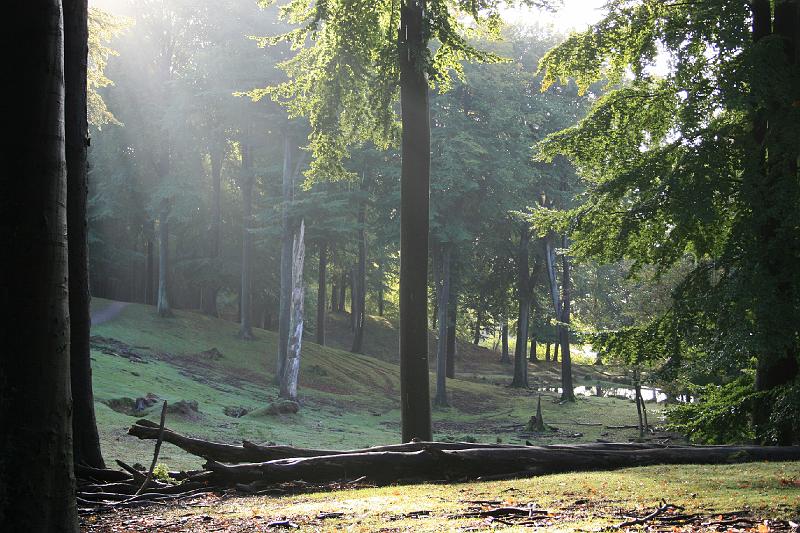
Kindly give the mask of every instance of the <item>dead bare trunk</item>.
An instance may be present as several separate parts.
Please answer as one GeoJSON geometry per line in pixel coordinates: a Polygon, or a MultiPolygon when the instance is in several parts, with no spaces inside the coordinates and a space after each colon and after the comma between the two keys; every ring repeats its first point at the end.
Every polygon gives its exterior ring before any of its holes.
{"type": "Polygon", "coordinates": [[[304,234],[304,221],[301,222],[299,230],[295,237],[293,245],[292,278],[292,291],[290,333],[287,354],[287,358],[280,386],[280,397],[295,401],[297,397],[298,379],[299,375],[304,316],[303,306],[304,302],[303,268],[305,255],[304,234]]]}

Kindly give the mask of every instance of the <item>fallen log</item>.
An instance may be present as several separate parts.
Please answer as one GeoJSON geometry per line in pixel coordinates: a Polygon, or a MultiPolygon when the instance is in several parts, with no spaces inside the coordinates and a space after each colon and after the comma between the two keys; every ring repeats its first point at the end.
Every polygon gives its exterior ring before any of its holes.
{"type": "Polygon", "coordinates": [[[371,482],[379,484],[393,483],[400,479],[417,480],[461,480],[493,475],[525,473],[531,476],[572,471],[607,470],[620,468],[661,464],[708,464],[800,460],[800,447],[718,446],[644,447],[618,446],[601,443],[594,443],[588,446],[574,445],[570,446],[499,448],[443,449],[432,446],[413,452],[377,451],[277,460],[259,463],[228,465],[209,460],[204,467],[212,473],[207,477],[213,485],[229,486],[257,481],[277,483],[296,481],[323,483],[363,476],[371,482]]]}
{"type": "MultiPolygon", "coordinates": [[[[241,446],[219,443],[185,436],[164,427],[163,440],[179,447],[185,451],[211,461],[226,463],[256,463],[284,459],[378,452],[411,452],[434,448],[444,450],[487,449],[511,449],[524,448],[524,445],[508,445],[460,442],[413,442],[350,450],[313,449],[279,445],[260,445],[244,440],[241,446]]],[[[159,433],[159,425],[142,418],[129,429],[129,434],[138,438],[157,440],[159,433]]],[[[581,445],[601,449],[620,449],[645,448],[653,446],[634,443],[593,443],[589,445],[581,445]]]]}

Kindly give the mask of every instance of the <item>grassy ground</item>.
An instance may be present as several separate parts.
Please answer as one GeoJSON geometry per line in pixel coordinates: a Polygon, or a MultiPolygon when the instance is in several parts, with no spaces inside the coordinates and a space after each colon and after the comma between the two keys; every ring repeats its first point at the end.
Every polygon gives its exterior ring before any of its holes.
{"type": "Polygon", "coordinates": [[[527,527],[510,525],[520,520],[511,519],[500,521],[463,515],[470,512],[512,505],[547,510],[529,524],[547,531],[595,531],[624,522],[630,517],[642,517],[657,507],[662,499],[685,509],[664,515],[668,517],[700,513],[689,522],[650,522],[651,531],[778,531],[792,526],[775,520],[793,520],[800,514],[800,463],[773,463],[769,464],[707,466],[662,466],[628,469],[612,472],[561,474],[521,480],[444,485],[430,484],[316,492],[280,496],[237,498],[214,496],[176,507],[121,512],[101,519],[91,518],[84,523],[84,531],[275,531],[267,525],[272,521],[289,520],[304,531],[418,531],[523,530],[527,527]],[[711,523],[729,521],[737,511],[751,521],[736,525],[711,523]],[[339,517],[319,518],[324,513],[342,513],[339,517]]]}
{"type": "MultiPolygon", "coordinates": [[[[146,462],[152,444],[126,436],[126,430],[138,417],[118,412],[108,406],[151,394],[174,403],[182,400],[198,402],[198,413],[170,413],[167,423],[171,428],[195,436],[227,442],[246,440],[344,449],[397,441],[399,430],[399,377],[397,364],[387,361],[393,351],[366,347],[381,357],[365,356],[304,342],[300,384],[302,408],[298,414],[278,416],[259,414],[259,410],[277,398],[277,389],[273,383],[277,340],[275,333],[257,329],[255,342],[237,339],[237,324],[177,310],[173,319],[158,318],[151,307],[131,303],[114,318],[94,327],[93,365],[97,415],[104,453],[109,458],[146,462]],[[225,415],[225,407],[246,409],[253,412],[238,419],[225,415]]],[[[507,388],[509,366],[497,364],[495,354],[466,345],[460,351],[458,378],[447,382],[452,406],[433,411],[435,438],[507,443],[568,441],[627,440],[636,434],[631,430],[611,430],[598,426],[583,426],[576,423],[601,421],[609,425],[635,424],[636,411],[632,401],[607,398],[582,398],[575,404],[558,405],[555,392],[542,392],[544,419],[560,430],[540,437],[521,436],[521,428],[508,426],[524,423],[535,411],[536,391],[507,388]]],[[[172,468],[198,467],[198,460],[167,444],[161,458],[172,468]]],[[[553,384],[558,366],[541,364],[530,366],[531,379],[543,385],[553,384]]],[[[594,367],[576,368],[576,384],[594,385],[600,377],[594,367]]],[[[372,320],[366,337],[389,338],[394,331],[372,320]]],[[[150,419],[157,420],[158,405],[145,412],[150,419]]],[[[109,302],[96,299],[95,311],[101,310],[109,302]]],[[[652,405],[652,416],[657,417],[660,409],[652,405]]]]}
{"type": "MultiPolygon", "coordinates": [[[[94,327],[93,365],[97,415],[104,455],[111,465],[116,458],[147,465],[152,455],[153,443],[128,436],[125,431],[138,418],[118,406],[150,393],[173,404],[181,400],[196,401],[199,409],[168,414],[167,426],[182,433],[223,442],[253,441],[344,449],[398,441],[399,435],[399,374],[394,357],[397,333],[379,319],[371,319],[367,329],[366,356],[304,342],[300,382],[301,410],[293,415],[265,415],[263,409],[278,396],[273,382],[277,339],[275,333],[255,329],[256,341],[240,341],[236,324],[180,310],[170,319],[157,318],[152,307],[130,304],[112,319],[94,327]],[[252,412],[237,419],[225,414],[225,408],[244,408],[252,412]]],[[[698,511],[730,511],[748,505],[758,514],[780,518],[800,515],[800,463],[710,467],[653,467],[601,473],[548,476],[534,479],[461,485],[423,485],[295,494],[282,497],[221,499],[215,496],[189,506],[122,513],[83,523],[86,530],[151,531],[216,530],[248,531],[264,529],[270,520],[287,516],[309,530],[398,531],[436,531],[502,526],[474,518],[446,518],[470,507],[466,500],[493,500],[518,504],[534,503],[563,518],[548,518],[541,524],[549,530],[570,530],[621,521],[620,512],[653,507],[661,497],[698,511]],[[320,512],[344,512],[344,517],[322,522],[314,518],[320,512]],[[413,511],[430,511],[426,514],[411,516],[413,511]]],[[[510,367],[498,363],[496,353],[464,344],[459,347],[457,379],[448,380],[451,407],[433,411],[435,439],[511,443],[592,442],[599,438],[623,442],[637,437],[636,430],[604,427],[635,424],[637,410],[630,400],[582,396],[575,404],[558,404],[555,392],[522,391],[508,387],[510,367]],[[520,426],[535,412],[535,400],[541,394],[544,420],[559,430],[536,436],[524,434],[520,426]]],[[[614,369],[577,366],[576,385],[611,385],[623,378],[614,369]]],[[[159,460],[172,469],[197,468],[202,461],[165,443],[159,460]]],[[[531,381],[541,388],[557,384],[559,366],[540,363],[529,368],[531,381]]],[[[331,345],[349,345],[346,316],[332,316],[331,345]]],[[[651,422],[661,417],[660,406],[649,404],[651,422]]],[[[158,419],[158,403],[145,413],[152,420],[158,419]]],[[[110,302],[95,300],[94,311],[100,310],[110,302]]]]}

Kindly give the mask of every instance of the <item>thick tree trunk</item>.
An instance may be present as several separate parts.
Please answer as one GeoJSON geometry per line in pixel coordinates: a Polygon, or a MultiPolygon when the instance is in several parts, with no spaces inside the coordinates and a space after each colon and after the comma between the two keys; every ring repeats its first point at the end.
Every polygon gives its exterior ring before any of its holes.
{"type": "Polygon", "coordinates": [[[401,24],[398,37],[402,125],[401,155],[402,159],[401,182],[400,319],[400,376],[402,440],[406,442],[412,439],[432,440],[430,399],[428,373],[427,287],[428,267],[430,136],[428,96],[428,83],[422,63],[428,51],[424,19],[425,2],[421,0],[404,0],[401,10],[401,24]]]}
{"type": "Polygon", "coordinates": [[[240,297],[240,321],[239,338],[251,341],[254,337],[252,331],[252,259],[253,247],[252,222],[252,195],[254,180],[252,166],[252,147],[246,143],[242,143],[241,147],[242,153],[240,185],[242,197],[242,249],[240,297]]]}
{"type": "MultiPolygon", "coordinates": [[[[568,255],[565,252],[562,257],[562,268],[563,272],[562,289],[562,309],[561,322],[565,325],[561,328],[561,376],[562,392],[561,401],[575,401],[572,374],[569,333],[571,298],[570,264],[568,255]]],[[[562,247],[566,250],[569,244],[568,239],[565,235],[562,240],[562,247]]]]}
{"type": "Polygon", "coordinates": [[[367,259],[366,238],[366,202],[362,200],[358,213],[358,263],[354,273],[352,294],[353,296],[352,316],[354,325],[354,335],[351,352],[358,353],[363,353],[363,349],[364,331],[366,319],[366,263],[367,259]]]}
{"type": "Polygon", "coordinates": [[[501,345],[502,347],[500,363],[510,364],[511,362],[509,351],[508,320],[506,316],[504,316],[501,331],[501,345]]]}
{"type": "Polygon", "coordinates": [[[298,379],[299,375],[304,318],[304,294],[303,271],[305,254],[304,233],[304,221],[301,221],[300,228],[294,239],[293,248],[292,273],[292,288],[290,334],[287,353],[287,357],[281,381],[279,395],[283,398],[295,401],[297,397],[298,379]]]}
{"type": "Polygon", "coordinates": [[[4,353],[0,359],[0,466],[0,523],[5,532],[78,532],[73,471],[69,344],[68,282],[64,92],[64,29],[60,1],[52,0],[12,3],[4,18],[4,41],[9,52],[6,67],[14,82],[6,84],[6,102],[25,112],[25,120],[15,122],[3,149],[4,167],[0,182],[0,247],[4,254],[0,267],[0,324],[0,344],[4,353]]]}
{"type": "MultiPolygon", "coordinates": [[[[221,224],[221,174],[222,160],[225,154],[222,146],[212,148],[210,155],[212,184],[211,211],[211,219],[209,227],[209,259],[214,262],[218,261],[220,256],[221,224]]],[[[202,290],[201,309],[204,314],[214,317],[218,317],[217,300],[219,284],[215,281],[207,281],[202,290]]],[[[218,272],[215,267],[214,272],[218,272]]]]}
{"type": "Polygon", "coordinates": [[[327,243],[323,241],[319,246],[318,279],[317,304],[316,327],[316,343],[322,346],[325,346],[326,320],[326,302],[327,288],[326,283],[327,261],[327,243]]]}
{"type": "Polygon", "coordinates": [[[458,294],[456,290],[453,286],[455,282],[451,281],[451,286],[449,292],[449,298],[447,318],[447,342],[446,365],[446,377],[450,379],[455,378],[456,344],[456,331],[458,300],[458,294]]]}
{"type": "Polygon", "coordinates": [[[545,361],[549,362],[550,360],[551,347],[551,343],[549,342],[546,343],[545,357],[545,361]]]}
{"type": "Polygon", "coordinates": [[[530,341],[531,343],[529,355],[529,361],[534,362],[538,362],[537,345],[537,340],[532,328],[529,327],[531,331],[530,334],[530,341]]]}
{"type": "Polygon", "coordinates": [[[520,229],[520,240],[517,258],[517,280],[518,314],[516,344],[514,363],[514,374],[511,385],[512,387],[523,388],[528,388],[527,371],[527,347],[529,312],[531,304],[530,299],[530,282],[529,251],[530,231],[525,223],[520,229]]]}
{"type": "Polygon", "coordinates": [[[524,447],[479,447],[467,449],[443,449],[432,442],[430,447],[410,452],[383,451],[297,458],[236,465],[226,465],[212,461],[207,462],[205,467],[213,472],[208,478],[211,482],[226,485],[257,482],[273,484],[301,480],[311,483],[323,483],[364,477],[371,483],[395,483],[399,480],[462,480],[501,475],[533,476],[576,471],[608,470],[627,467],[666,464],[721,464],[770,460],[774,461],[797,460],[800,456],[800,447],[711,446],[707,447],[651,447],[633,444],[605,444],[536,446],[524,447]]]}
{"type": "MultiPolygon", "coordinates": [[[[792,421],[784,417],[778,424],[771,420],[774,407],[774,396],[769,393],[796,380],[799,370],[798,323],[800,319],[796,303],[799,291],[796,273],[800,245],[794,225],[800,200],[798,173],[798,158],[800,154],[796,133],[796,113],[788,106],[796,106],[800,96],[797,90],[787,95],[768,89],[760,69],[751,69],[759,77],[751,81],[756,108],[753,118],[754,145],[748,167],[743,175],[745,189],[750,203],[748,228],[752,228],[751,242],[755,245],[747,260],[748,273],[759,289],[753,312],[755,325],[753,338],[758,356],[755,381],[756,390],[763,393],[753,401],[753,423],[757,439],[764,444],[787,444],[797,440],[792,421]]],[[[770,68],[785,72],[797,72],[800,67],[800,2],[790,0],[774,3],[774,19],[771,20],[771,3],[766,0],[756,0],[751,3],[753,15],[753,39],[760,50],[759,61],[770,61],[770,68]],[[771,35],[781,38],[784,47],[759,42],[771,35]]]]}
{"type": "Polygon", "coordinates": [[[163,199],[161,203],[158,228],[159,242],[158,271],[158,281],[157,312],[159,317],[172,317],[172,312],[169,300],[169,276],[168,272],[169,266],[169,219],[171,208],[171,202],[167,199],[163,199]]]}
{"type": "Polygon", "coordinates": [[[446,243],[441,243],[439,247],[437,266],[438,328],[436,390],[434,404],[438,406],[448,406],[446,389],[448,330],[448,309],[450,297],[450,246],[446,243]]]}
{"type": "Polygon", "coordinates": [[[559,358],[560,338],[560,328],[557,328],[557,338],[554,344],[552,361],[554,362],[558,362],[559,358]]]}
{"type": "Polygon", "coordinates": [[[287,355],[290,327],[290,320],[292,269],[292,234],[290,224],[289,210],[293,195],[292,156],[291,138],[286,132],[284,142],[282,192],[283,202],[281,220],[281,237],[282,241],[280,272],[280,293],[278,323],[278,333],[279,338],[276,375],[276,383],[280,384],[284,373],[287,355]]]}
{"type": "Polygon", "coordinates": [[[88,126],[87,115],[88,0],[77,0],[64,4],[65,131],[67,178],[67,216],[70,331],[70,368],[73,411],[73,450],[75,462],[98,468],[105,468],[101,452],[95,416],[90,355],[90,302],[88,266],[87,195],[88,190],[87,161],[88,126]]]}

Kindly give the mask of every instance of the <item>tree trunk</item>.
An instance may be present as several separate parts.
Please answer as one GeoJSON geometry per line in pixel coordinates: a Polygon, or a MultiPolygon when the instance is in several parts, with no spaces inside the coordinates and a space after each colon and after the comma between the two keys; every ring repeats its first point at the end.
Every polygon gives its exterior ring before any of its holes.
{"type": "Polygon", "coordinates": [[[64,92],[64,29],[60,1],[43,0],[35,2],[15,2],[6,14],[4,37],[10,63],[5,65],[14,81],[6,84],[6,101],[26,114],[24,120],[13,122],[13,130],[4,145],[4,168],[0,183],[0,247],[5,257],[0,263],[0,314],[0,344],[4,353],[0,359],[0,492],[0,523],[5,532],[78,532],[73,471],[69,344],[68,282],[64,92]]]}
{"type": "Polygon", "coordinates": [[[338,312],[343,313],[345,312],[346,297],[347,283],[347,274],[343,271],[340,278],[338,308],[338,312]]]}
{"type": "Polygon", "coordinates": [[[529,260],[529,249],[530,231],[525,223],[520,229],[520,240],[517,259],[517,280],[518,314],[516,344],[514,363],[514,372],[511,387],[528,388],[527,371],[527,348],[529,311],[531,306],[529,281],[530,277],[529,260]]]}
{"type": "MultiPolygon", "coordinates": [[[[480,344],[482,328],[483,320],[483,308],[482,306],[477,309],[477,314],[474,331],[473,343],[476,347],[480,344]]],[[[482,294],[481,299],[482,301],[482,294]]]]}
{"type": "Polygon", "coordinates": [[[366,262],[367,258],[365,222],[366,224],[366,201],[362,200],[358,213],[358,262],[357,266],[354,270],[352,294],[352,316],[354,327],[354,337],[351,352],[356,353],[363,353],[363,344],[366,315],[365,304],[366,306],[366,262]]]}
{"type": "Polygon", "coordinates": [[[304,221],[301,221],[300,228],[294,239],[293,246],[292,279],[291,321],[286,363],[280,386],[279,397],[296,401],[297,393],[300,364],[304,316],[303,312],[304,298],[303,270],[305,253],[304,236],[304,221]]]}
{"type": "Polygon", "coordinates": [[[412,439],[432,440],[428,364],[427,294],[428,260],[429,208],[430,134],[428,95],[428,82],[422,65],[428,49],[424,19],[424,2],[417,0],[404,0],[401,10],[401,25],[398,36],[402,126],[401,153],[402,158],[401,179],[400,312],[400,336],[399,349],[402,440],[406,442],[412,439]]]}
{"type": "Polygon", "coordinates": [[[451,287],[449,291],[449,300],[447,318],[447,343],[446,366],[446,377],[451,379],[455,378],[456,341],[456,331],[458,300],[458,294],[456,290],[453,286],[454,282],[451,281],[451,287]]]}
{"type": "Polygon", "coordinates": [[[327,288],[326,283],[327,261],[327,242],[320,242],[319,251],[318,276],[317,307],[316,326],[316,343],[322,346],[325,346],[326,320],[326,302],[327,288]]]}
{"type": "Polygon", "coordinates": [[[158,287],[157,310],[158,316],[163,317],[172,317],[172,312],[168,297],[169,291],[168,283],[169,279],[168,271],[169,267],[169,217],[171,209],[171,202],[167,199],[162,199],[161,204],[158,229],[159,237],[158,278],[158,287]]]}
{"type": "Polygon", "coordinates": [[[504,316],[502,325],[501,334],[501,341],[502,349],[500,363],[510,364],[511,362],[509,351],[508,324],[508,320],[506,316],[504,316]]]}
{"type": "MultiPolygon", "coordinates": [[[[221,174],[222,160],[224,156],[224,148],[216,147],[211,150],[210,156],[212,184],[211,213],[211,222],[209,228],[209,259],[213,262],[218,261],[220,256],[221,222],[221,174]]],[[[217,299],[219,284],[215,281],[207,281],[203,288],[201,307],[202,312],[209,316],[218,317],[217,299]]],[[[214,267],[213,272],[218,275],[218,270],[214,267]]]]}
{"type": "Polygon", "coordinates": [[[538,362],[537,345],[537,340],[535,334],[533,334],[533,328],[530,328],[531,331],[530,338],[531,343],[529,355],[529,360],[532,362],[538,362]]]}
{"type": "MultiPolygon", "coordinates": [[[[791,420],[785,416],[777,424],[772,418],[775,401],[771,392],[796,380],[799,370],[798,323],[800,319],[796,303],[799,290],[796,273],[800,244],[796,229],[797,206],[800,202],[800,191],[798,187],[798,158],[800,154],[796,132],[796,111],[789,106],[797,106],[797,92],[784,95],[768,88],[760,69],[753,68],[752,92],[751,97],[754,101],[753,130],[755,145],[749,156],[748,166],[743,174],[743,186],[747,193],[749,219],[743,226],[753,232],[746,238],[755,245],[747,258],[745,275],[757,284],[758,292],[753,311],[754,326],[753,339],[758,355],[755,380],[755,390],[763,393],[754,400],[752,420],[757,440],[765,444],[787,444],[798,440],[791,420]]],[[[793,1],[774,2],[774,9],[768,0],[755,0],[750,4],[753,15],[753,40],[757,43],[772,35],[781,39],[770,44],[756,44],[760,50],[759,61],[770,62],[770,67],[782,72],[797,72],[800,62],[800,3],[793,1]]]]}
{"type": "Polygon", "coordinates": [[[438,326],[437,361],[436,384],[436,392],[434,400],[434,404],[438,406],[447,406],[448,402],[446,390],[447,364],[448,326],[448,308],[450,297],[450,249],[448,243],[442,243],[439,247],[437,266],[438,326]]]}
{"type": "MultiPolygon", "coordinates": [[[[570,264],[568,255],[565,252],[562,256],[562,267],[563,273],[562,288],[563,296],[561,321],[564,325],[561,329],[561,376],[562,392],[561,401],[567,401],[574,402],[576,399],[574,394],[572,374],[570,345],[569,340],[570,309],[571,305],[571,293],[570,264]]],[[[566,234],[562,240],[562,247],[566,250],[569,244],[566,234]]]]}
{"type": "MultiPolygon", "coordinates": [[[[155,278],[154,244],[152,238],[148,237],[145,242],[145,251],[146,255],[145,264],[144,302],[146,305],[153,305],[155,302],[154,294],[155,278]]],[[[152,227],[150,232],[152,235],[152,227]]]]}
{"type": "Polygon", "coordinates": [[[553,356],[552,361],[554,362],[558,362],[559,358],[560,336],[560,328],[557,328],[557,338],[555,342],[554,341],[553,356]]]}
{"type": "Polygon", "coordinates": [[[242,196],[242,243],[240,316],[240,322],[239,337],[244,340],[253,340],[252,325],[252,257],[253,247],[252,222],[252,195],[254,180],[252,166],[252,147],[244,141],[241,145],[242,156],[240,184],[242,196]]]}
{"type": "Polygon", "coordinates": [[[546,343],[545,357],[545,361],[549,362],[550,360],[551,347],[551,343],[549,342],[546,343]]]}
{"type": "Polygon", "coordinates": [[[290,328],[290,312],[292,292],[292,234],[290,224],[289,210],[293,195],[292,156],[291,140],[287,132],[284,139],[282,191],[283,202],[281,220],[281,237],[282,241],[280,273],[280,292],[278,326],[279,338],[276,377],[276,383],[281,383],[286,363],[290,328]]]}
{"type": "Polygon", "coordinates": [[[330,310],[333,312],[338,312],[339,308],[339,298],[338,300],[339,292],[339,286],[334,283],[331,289],[331,297],[330,310]]]}
{"type": "Polygon", "coordinates": [[[75,462],[98,468],[105,468],[101,452],[95,416],[90,355],[90,301],[88,267],[87,196],[88,189],[87,170],[87,141],[88,137],[87,100],[88,0],[77,0],[64,3],[65,132],[67,183],[67,215],[70,335],[70,368],[73,409],[73,450],[75,462]]]}
{"type": "Polygon", "coordinates": [[[732,462],[777,461],[797,460],[800,456],[800,447],[708,446],[659,447],[634,443],[594,443],[590,444],[512,447],[478,447],[463,449],[443,449],[440,443],[414,443],[423,445],[422,450],[407,452],[383,451],[329,455],[230,465],[209,461],[204,466],[214,474],[204,476],[210,483],[232,486],[238,484],[258,482],[277,484],[299,480],[309,483],[326,483],[364,477],[369,483],[388,484],[403,480],[446,480],[457,481],[502,475],[534,476],[568,472],[606,470],[629,467],[668,464],[727,464],[732,462]]]}

